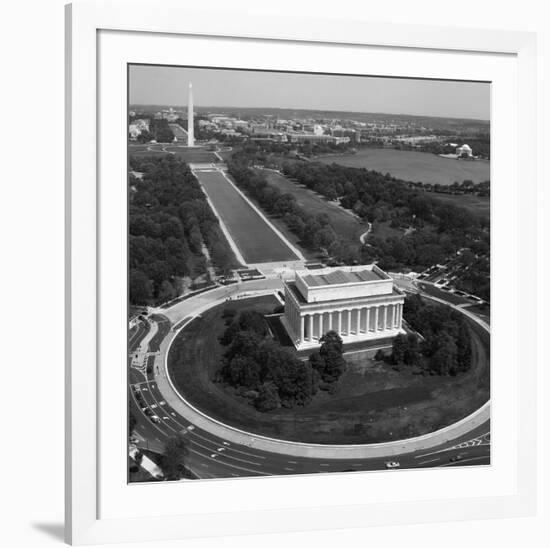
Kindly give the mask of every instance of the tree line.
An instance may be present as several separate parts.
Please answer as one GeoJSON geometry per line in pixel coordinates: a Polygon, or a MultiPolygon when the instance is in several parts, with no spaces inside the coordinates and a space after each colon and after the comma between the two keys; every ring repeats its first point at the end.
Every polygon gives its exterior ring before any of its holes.
{"type": "MultiPolygon", "coordinates": [[[[417,295],[406,297],[402,315],[409,325],[416,333],[400,334],[393,340],[392,351],[388,359],[392,364],[413,366],[432,374],[455,376],[460,373],[468,371],[471,366],[472,356],[470,331],[463,315],[449,307],[427,303],[417,295]],[[421,339],[417,334],[421,333],[421,339]]],[[[376,358],[385,358],[383,352],[378,352],[376,358]]]]}
{"type": "Polygon", "coordinates": [[[142,143],[147,143],[153,140],[159,143],[171,143],[174,138],[174,134],[169,125],[168,121],[165,119],[157,119],[152,117],[149,122],[149,131],[144,130],[136,138],[137,142],[142,143]]]}
{"type": "Polygon", "coordinates": [[[280,216],[290,230],[299,237],[301,245],[310,249],[328,249],[339,239],[327,214],[314,215],[308,212],[298,204],[296,199],[291,193],[283,193],[276,187],[268,183],[264,174],[250,167],[248,161],[241,161],[238,155],[227,162],[229,172],[238,186],[258,202],[267,213],[280,216]]]}
{"type": "Polygon", "coordinates": [[[255,408],[263,413],[282,407],[288,408],[307,405],[319,389],[334,391],[336,383],[345,369],[346,364],[342,355],[343,347],[340,337],[334,332],[329,332],[321,339],[322,345],[318,352],[311,354],[308,361],[301,361],[292,350],[282,347],[268,336],[265,320],[261,314],[252,310],[245,310],[237,314],[232,309],[226,309],[224,313],[226,328],[219,341],[227,347],[219,373],[220,380],[237,389],[241,394],[250,399],[255,408]]]}
{"type": "Polygon", "coordinates": [[[234,267],[235,259],[221,231],[218,220],[210,208],[198,182],[185,162],[171,155],[160,157],[146,157],[130,156],[130,168],[141,176],[129,175],[129,285],[130,303],[137,305],[149,305],[164,302],[178,295],[181,289],[179,281],[184,277],[196,278],[207,273],[207,265],[203,250],[203,244],[208,249],[213,265],[222,273],[234,267]]]}

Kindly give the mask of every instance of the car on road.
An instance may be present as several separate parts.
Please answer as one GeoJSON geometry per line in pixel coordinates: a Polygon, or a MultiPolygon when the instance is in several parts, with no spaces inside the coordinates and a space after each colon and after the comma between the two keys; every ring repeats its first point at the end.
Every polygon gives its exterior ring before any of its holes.
{"type": "Polygon", "coordinates": [[[455,455],[449,459],[451,463],[452,462],[457,462],[462,460],[463,458],[463,456],[459,454],[455,455]]]}
{"type": "Polygon", "coordinates": [[[385,462],[385,468],[388,469],[395,469],[400,467],[400,463],[396,461],[387,461],[389,462],[385,462]]]}
{"type": "Polygon", "coordinates": [[[161,421],[160,417],[159,417],[156,415],[152,415],[151,414],[150,419],[153,423],[160,423],[161,421]]]}

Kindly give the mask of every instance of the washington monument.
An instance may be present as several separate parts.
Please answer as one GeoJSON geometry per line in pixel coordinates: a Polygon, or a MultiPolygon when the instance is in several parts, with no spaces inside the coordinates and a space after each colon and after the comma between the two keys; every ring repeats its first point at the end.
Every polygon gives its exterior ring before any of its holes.
{"type": "Polygon", "coordinates": [[[188,137],[188,147],[194,147],[194,124],[193,101],[193,94],[192,85],[190,82],[188,92],[188,127],[187,131],[188,137]]]}

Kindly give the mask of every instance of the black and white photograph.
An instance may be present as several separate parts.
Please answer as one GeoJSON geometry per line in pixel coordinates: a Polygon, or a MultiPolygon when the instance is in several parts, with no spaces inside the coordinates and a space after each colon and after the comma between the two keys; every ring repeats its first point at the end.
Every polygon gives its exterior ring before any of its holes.
{"type": "Polygon", "coordinates": [[[127,187],[128,221],[128,483],[378,471],[393,475],[405,469],[491,466],[490,352],[491,82],[229,69],[225,68],[129,64],[128,69],[127,187]]]}

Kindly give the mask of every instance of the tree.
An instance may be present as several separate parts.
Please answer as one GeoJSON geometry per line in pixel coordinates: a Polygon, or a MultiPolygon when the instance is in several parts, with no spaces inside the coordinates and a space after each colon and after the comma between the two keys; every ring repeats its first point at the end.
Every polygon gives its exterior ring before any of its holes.
{"type": "Polygon", "coordinates": [[[398,364],[403,364],[405,361],[405,356],[407,349],[407,342],[406,337],[402,334],[398,334],[394,339],[392,345],[392,353],[391,355],[393,363],[398,364]]]}
{"type": "Polygon", "coordinates": [[[186,463],[188,456],[188,450],[186,441],[183,435],[178,434],[167,441],[161,461],[161,466],[165,479],[170,480],[179,480],[190,475],[186,467],[186,463]]]}
{"type": "Polygon", "coordinates": [[[321,378],[324,382],[332,383],[337,381],[346,368],[346,363],[343,357],[343,342],[340,336],[334,331],[329,331],[321,337],[320,342],[322,343],[318,353],[313,353],[310,357],[310,365],[316,369],[319,373],[321,378]]]}
{"type": "Polygon", "coordinates": [[[457,359],[457,347],[455,342],[451,336],[446,332],[442,332],[437,336],[436,349],[430,360],[430,365],[433,370],[442,375],[456,374],[458,362],[457,359]]]}
{"type": "Polygon", "coordinates": [[[313,245],[317,248],[329,249],[333,242],[336,242],[337,236],[334,230],[331,226],[325,226],[318,231],[314,236],[313,241],[313,245]]]}
{"type": "Polygon", "coordinates": [[[137,424],[137,419],[135,415],[130,411],[129,413],[128,422],[128,432],[129,436],[131,436],[137,424]]]}
{"type": "Polygon", "coordinates": [[[321,375],[321,379],[325,372],[325,360],[323,359],[318,351],[314,351],[308,356],[308,361],[311,367],[321,375]]]}
{"type": "Polygon", "coordinates": [[[261,367],[256,360],[249,356],[236,355],[228,364],[228,373],[231,383],[235,386],[243,386],[250,389],[256,389],[260,385],[261,379],[261,367]]]}
{"type": "Polygon", "coordinates": [[[153,296],[153,285],[151,281],[142,271],[135,269],[131,269],[129,276],[130,302],[139,305],[145,305],[149,304],[153,296]]]}
{"type": "Polygon", "coordinates": [[[410,365],[415,365],[419,362],[420,356],[420,349],[417,335],[413,333],[408,333],[406,337],[406,348],[405,352],[404,359],[405,364],[410,365]]]}
{"type": "Polygon", "coordinates": [[[385,357],[385,354],[383,350],[382,349],[378,349],[374,357],[375,360],[378,361],[384,361],[385,357]]]}
{"type": "Polygon", "coordinates": [[[167,280],[163,280],[160,286],[158,297],[161,302],[166,302],[174,299],[177,295],[176,291],[171,283],[167,280]]]}
{"type": "Polygon", "coordinates": [[[336,382],[346,369],[346,363],[341,352],[340,352],[334,347],[328,347],[322,355],[325,362],[325,374],[323,378],[324,382],[336,382]]]}
{"type": "Polygon", "coordinates": [[[272,382],[265,382],[260,388],[258,397],[254,401],[254,405],[259,411],[266,412],[273,410],[281,406],[281,402],[277,386],[272,382]]]}
{"type": "Polygon", "coordinates": [[[323,335],[320,340],[322,344],[320,353],[322,354],[322,348],[327,348],[330,346],[334,347],[338,352],[343,353],[343,340],[336,331],[330,330],[323,335]]]}
{"type": "Polygon", "coordinates": [[[224,358],[229,361],[238,355],[253,356],[257,353],[260,345],[261,339],[255,332],[249,331],[238,331],[236,334],[228,349],[224,354],[224,358]]]}

